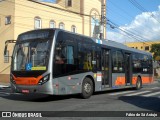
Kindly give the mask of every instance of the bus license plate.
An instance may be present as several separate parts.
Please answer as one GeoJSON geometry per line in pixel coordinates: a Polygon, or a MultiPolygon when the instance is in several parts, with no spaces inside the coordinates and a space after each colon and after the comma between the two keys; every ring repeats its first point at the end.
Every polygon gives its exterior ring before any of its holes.
{"type": "Polygon", "coordinates": [[[22,93],[29,93],[29,90],[22,90],[22,93]]]}

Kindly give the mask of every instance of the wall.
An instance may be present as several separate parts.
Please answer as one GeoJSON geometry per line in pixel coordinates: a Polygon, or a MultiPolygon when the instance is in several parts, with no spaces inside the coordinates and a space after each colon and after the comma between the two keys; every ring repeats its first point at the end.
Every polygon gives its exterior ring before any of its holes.
{"type": "Polygon", "coordinates": [[[125,44],[129,47],[130,47],[141,50],[148,51],[148,53],[151,49],[151,45],[153,44],[160,43],[160,41],[151,41],[149,42],[129,42],[125,44]],[[146,47],[149,46],[149,50],[145,50],[145,46],[146,47]]]}
{"type": "MultiPolygon", "coordinates": [[[[1,1],[0,4],[0,57],[1,55],[0,60],[0,80],[7,78],[9,77],[5,75],[8,74],[10,70],[10,64],[11,58],[9,58],[9,63],[4,63],[4,51],[5,41],[8,40],[14,39],[14,12],[15,8],[14,4],[14,0],[9,0],[5,1],[1,1]],[[5,17],[7,16],[10,15],[11,17],[11,24],[5,25],[5,17]]],[[[13,45],[9,45],[8,51],[9,49],[9,55],[13,54],[12,53],[13,45]]]]}
{"type": "MultiPolygon", "coordinates": [[[[71,26],[73,25],[77,27],[77,33],[82,34],[89,36],[91,35],[91,17],[89,16],[83,16],[84,14],[89,15],[94,15],[94,13],[96,13],[96,17],[100,20],[101,4],[101,0],[73,0],[73,6],[71,7],[66,7],[65,4],[65,0],[58,0],[57,4],[45,3],[46,4],[50,6],[56,7],[67,10],[74,11],[82,14],[75,14],[71,12],[64,11],[54,8],[43,5],[33,2],[25,0],[6,0],[8,1],[4,1],[0,2],[0,39],[1,43],[0,52],[0,78],[1,78],[5,79],[9,77],[7,76],[6,78],[6,74],[9,75],[10,69],[10,62],[8,63],[4,63],[4,59],[3,55],[5,43],[6,40],[14,39],[16,40],[18,35],[24,32],[35,29],[34,28],[34,18],[37,16],[41,18],[42,20],[42,28],[49,28],[49,24],[50,20],[54,20],[56,24],[56,28],[59,28],[59,23],[62,22],[65,24],[65,30],[71,31],[71,26]],[[5,16],[8,16],[6,15],[11,15],[11,24],[7,25],[5,25],[5,16]]],[[[12,55],[13,48],[13,44],[8,45],[9,54],[12,55]]],[[[10,60],[11,62],[11,57],[10,60]]]]}

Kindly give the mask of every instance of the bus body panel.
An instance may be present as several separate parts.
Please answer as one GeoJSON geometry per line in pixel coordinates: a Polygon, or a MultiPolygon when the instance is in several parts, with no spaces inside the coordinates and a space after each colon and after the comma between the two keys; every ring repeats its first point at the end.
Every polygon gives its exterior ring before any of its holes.
{"type": "MultiPolygon", "coordinates": [[[[121,44],[113,42],[103,40],[102,43],[100,42],[97,43],[97,39],[95,39],[80,35],[64,31],[64,30],[57,29],[53,29],[54,33],[54,35],[52,39],[52,44],[50,50],[50,56],[48,62],[48,66],[47,70],[40,76],[44,77],[49,74],[49,79],[46,83],[42,84],[32,85],[20,85],[13,83],[13,81],[11,78],[11,87],[13,92],[27,93],[38,93],[56,95],[61,95],[74,94],[81,93],[82,91],[82,84],[85,77],[90,76],[92,79],[94,83],[94,88],[95,92],[99,91],[103,91],[111,89],[117,89],[122,88],[135,87],[136,86],[137,78],[140,77],[142,81],[142,84],[149,84],[153,82],[153,74],[148,72],[149,67],[151,67],[151,65],[143,68],[144,69],[140,68],[139,69],[143,69],[139,72],[133,69],[133,68],[137,69],[139,68],[136,68],[138,64],[135,62],[137,62],[139,58],[133,58],[135,57],[144,55],[149,56],[151,61],[151,54],[149,53],[140,51],[135,49],[129,48],[121,44]],[[73,72],[72,74],[67,73],[67,72],[59,76],[54,74],[54,68],[56,68],[55,64],[56,46],[58,39],[57,41],[57,37],[61,31],[61,33],[69,34],[73,40],[69,41],[68,41],[64,44],[60,45],[62,46],[67,45],[70,47],[69,50],[71,50],[70,46],[73,46],[73,51],[75,52],[75,56],[74,61],[76,65],[76,73],[74,73],[75,71],[70,71],[73,72]],[[81,46],[86,43],[85,42],[85,38],[92,41],[90,44],[97,49],[92,50],[96,53],[91,53],[99,55],[98,60],[99,58],[100,64],[99,69],[93,69],[92,67],[88,68],[88,72],[87,70],[83,72],[82,71],[78,73],[77,70],[79,66],[80,67],[78,59],[79,52],[79,46],[81,46]],[[113,64],[113,58],[114,60],[113,53],[117,51],[122,55],[123,59],[123,63],[122,68],[115,67],[114,69],[113,64]],[[102,57],[106,57],[106,59],[108,59],[107,65],[108,64],[107,68],[103,68],[102,65],[102,57]],[[103,75],[104,75],[104,72],[109,72],[104,76],[108,78],[106,83],[104,83],[103,79],[105,79],[103,75]],[[102,56],[102,51],[107,53],[102,56]],[[114,72],[118,69],[119,70],[118,72],[114,72]],[[84,41],[81,43],[80,39],[84,41]],[[129,63],[126,63],[128,59],[129,63]],[[128,77],[129,80],[127,80],[127,75],[128,77]],[[129,69],[126,68],[128,67],[129,69]]],[[[98,64],[96,60],[91,60],[93,65],[98,64]]],[[[95,57],[98,57],[93,55],[92,59],[95,57]]],[[[87,69],[86,65],[84,69],[87,69]]],[[[68,61],[70,62],[72,63],[72,61],[68,61]]],[[[61,69],[62,71],[63,73],[63,69],[61,69]]],[[[81,48],[80,50],[83,51],[81,48]]],[[[68,64],[67,62],[66,67],[68,64]]],[[[27,76],[26,79],[24,80],[27,80],[27,76]]],[[[72,56],[67,56],[70,57],[72,56]]],[[[13,61],[12,64],[14,63],[13,61]]],[[[12,75],[12,70],[11,73],[12,75]]],[[[34,77],[29,77],[32,78],[34,77]]]]}
{"type": "Polygon", "coordinates": [[[12,83],[11,84],[11,89],[13,93],[19,93],[30,94],[34,93],[35,94],[48,94],[53,95],[52,81],[50,79],[49,81],[42,85],[16,85],[12,83]]]}
{"type": "Polygon", "coordinates": [[[114,88],[115,87],[122,86],[126,86],[125,75],[125,73],[112,73],[112,87],[114,88]]]}

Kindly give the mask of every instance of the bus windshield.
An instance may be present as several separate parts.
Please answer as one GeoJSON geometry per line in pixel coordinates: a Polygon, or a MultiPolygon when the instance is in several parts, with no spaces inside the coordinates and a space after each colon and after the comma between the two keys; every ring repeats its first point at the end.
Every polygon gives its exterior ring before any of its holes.
{"type": "Polygon", "coordinates": [[[14,50],[12,62],[12,71],[30,71],[43,70],[47,70],[48,63],[49,59],[50,50],[51,46],[51,40],[47,39],[36,39],[32,40],[28,40],[24,42],[17,43],[14,50]]]}

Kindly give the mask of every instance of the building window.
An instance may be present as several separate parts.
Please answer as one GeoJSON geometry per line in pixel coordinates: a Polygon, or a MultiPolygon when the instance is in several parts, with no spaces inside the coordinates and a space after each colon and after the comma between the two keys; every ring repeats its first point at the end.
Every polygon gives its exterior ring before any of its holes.
{"type": "Polygon", "coordinates": [[[72,0],[66,0],[66,7],[72,7],[72,0]]]}
{"type": "Polygon", "coordinates": [[[145,51],[149,51],[149,46],[145,46],[145,51]]]}
{"type": "Polygon", "coordinates": [[[77,31],[77,30],[76,26],[72,25],[71,30],[71,32],[76,33],[77,31]]]}
{"type": "Polygon", "coordinates": [[[9,63],[9,51],[7,49],[6,55],[4,57],[4,63],[9,63]]]}
{"type": "Polygon", "coordinates": [[[59,26],[60,29],[65,29],[64,23],[60,23],[59,26]]]}
{"type": "Polygon", "coordinates": [[[11,24],[11,16],[6,16],[5,19],[5,25],[11,24]]]}
{"type": "Polygon", "coordinates": [[[55,28],[55,23],[52,19],[50,22],[50,28],[55,28]]]}
{"type": "Polygon", "coordinates": [[[34,23],[35,21],[35,29],[41,29],[42,25],[40,24],[42,23],[41,18],[37,17],[35,17],[34,21],[35,19],[34,23]]]}

